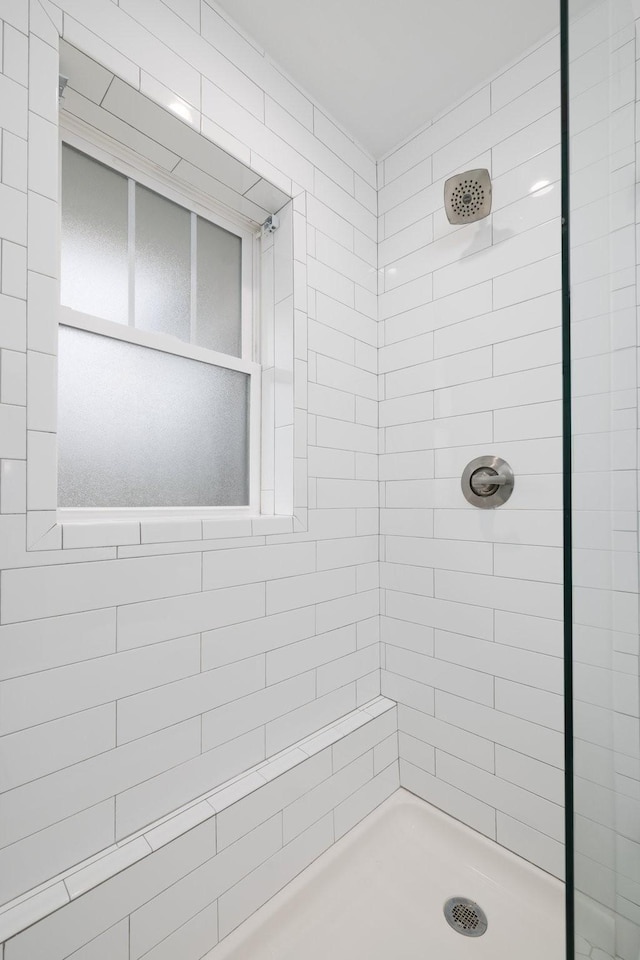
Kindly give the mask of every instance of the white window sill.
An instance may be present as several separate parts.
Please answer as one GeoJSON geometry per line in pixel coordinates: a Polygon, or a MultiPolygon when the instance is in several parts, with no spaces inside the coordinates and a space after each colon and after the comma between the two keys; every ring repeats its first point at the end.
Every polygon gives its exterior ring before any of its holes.
{"type": "Polygon", "coordinates": [[[92,519],[88,520],[66,519],[63,514],[58,521],[62,535],[62,549],[75,549],[97,547],[138,546],[217,540],[292,533],[301,527],[293,515],[242,515],[218,517],[197,516],[189,517],[156,517],[128,519],[116,518],[92,519]]]}

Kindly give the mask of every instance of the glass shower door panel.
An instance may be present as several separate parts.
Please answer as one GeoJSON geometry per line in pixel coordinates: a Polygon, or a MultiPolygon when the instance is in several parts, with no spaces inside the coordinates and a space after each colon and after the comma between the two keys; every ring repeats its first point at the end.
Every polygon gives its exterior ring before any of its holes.
{"type": "Polygon", "coordinates": [[[573,501],[574,864],[577,956],[638,960],[640,953],[640,734],[638,706],[638,515],[637,372],[638,368],[636,250],[636,59],[634,10],[631,0],[569,0],[569,86],[571,330],[573,501]]]}

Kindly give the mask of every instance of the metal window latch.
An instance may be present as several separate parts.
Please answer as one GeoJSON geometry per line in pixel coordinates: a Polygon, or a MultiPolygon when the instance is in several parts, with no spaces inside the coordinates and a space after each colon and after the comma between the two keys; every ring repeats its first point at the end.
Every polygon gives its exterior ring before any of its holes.
{"type": "Polygon", "coordinates": [[[277,214],[273,214],[266,219],[262,226],[261,236],[265,236],[274,232],[279,228],[280,224],[279,218],[277,214]]]}

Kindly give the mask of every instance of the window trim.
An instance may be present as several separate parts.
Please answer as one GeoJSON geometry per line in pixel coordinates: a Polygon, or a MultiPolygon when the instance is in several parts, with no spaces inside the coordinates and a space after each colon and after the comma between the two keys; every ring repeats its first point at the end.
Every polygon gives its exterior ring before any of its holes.
{"type": "Polygon", "coordinates": [[[177,520],[189,518],[216,519],[261,515],[261,436],[262,410],[261,365],[258,361],[260,344],[259,327],[259,226],[234,211],[235,222],[229,219],[229,212],[181,182],[177,185],[170,172],[161,171],[150,162],[74,118],[73,123],[63,123],[61,118],[59,130],[59,212],[62,217],[61,187],[62,147],[66,144],[128,178],[129,192],[139,183],[188,210],[192,216],[192,233],[195,221],[194,214],[240,237],[242,241],[241,357],[224,354],[168,335],[146,330],[87,314],[59,304],[57,326],[67,326],[213,365],[249,374],[249,504],[236,506],[201,506],[56,508],[58,523],[151,520],[149,519],[177,520]]]}

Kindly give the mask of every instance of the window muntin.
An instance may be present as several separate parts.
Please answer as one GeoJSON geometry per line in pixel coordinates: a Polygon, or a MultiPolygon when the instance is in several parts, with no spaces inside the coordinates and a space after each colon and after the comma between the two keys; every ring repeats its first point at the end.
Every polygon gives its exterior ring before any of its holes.
{"type": "Polygon", "coordinates": [[[260,367],[253,360],[252,276],[252,234],[240,226],[236,233],[177,202],[175,189],[160,194],[153,180],[141,183],[63,142],[62,149],[62,209],[59,427],[59,504],[66,514],[105,509],[127,515],[136,510],[237,507],[259,511],[259,439],[260,367]]]}
{"type": "Polygon", "coordinates": [[[173,336],[233,356],[250,357],[251,327],[243,322],[242,237],[201,216],[143,184],[120,173],[64,142],[62,148],[61,304],[90,315],[173,336]]]}

